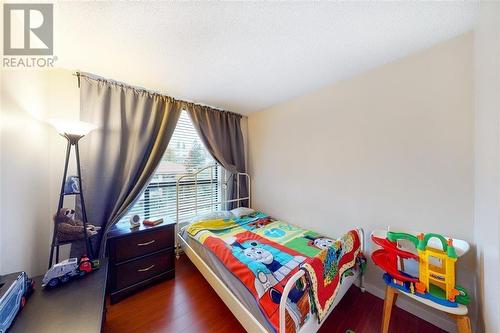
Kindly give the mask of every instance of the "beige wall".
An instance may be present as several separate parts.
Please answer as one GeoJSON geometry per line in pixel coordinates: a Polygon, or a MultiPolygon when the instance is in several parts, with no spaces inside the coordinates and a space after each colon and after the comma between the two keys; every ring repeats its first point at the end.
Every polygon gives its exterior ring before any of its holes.
{"type": "Polygon", "coordinates": [[[33,275],[41,274],[45,271],[48,260],[52,223],[52,215],[56,209],[65,151],[65,142],[46,122],[46,118],[58,116],[75,117],[78,113],[79,94],[76,81],[69,71],[60,70],[48,71],[17,70],[2,72],[1,106],[0,119],[1,128],[0,139],[0,274],[16,271],[24,270],[33,275]]]}
{"type": "MultiPolygon", "coordinates": [[[[397,228],[437,232],[473,241],[473,163],[474,159],[473,144],[474,117],[473,110],[473,35],[469,33],[395,62],[249,116],[249,165],[253,180],[253,205],[279,218],[333,236],[356,226],[364,227],[368,237],[372,230],[390,225],[397,228]]],[[[475,253],[469,253],[459,264],[458,281],[473,292],[475,253]]],[[[447,317],[427,312],[402,299],[400,305],[446,329],[453,330],[453,325],[447,317]]],[[[366,281],[368,290],[382,297],[381,270],[369,264],[366,281]]]]}
{"type": "Polygon", "coordinates": [[[49,132],[48,127],[43,120],[47,116],[49,108],[47,99],[48,91],[46,83],[48,78],[47,73],[30,71],[20,73],[8,72],[2,72],[1,140],[0,213],[0,222],[2,229],[0,244],[1,273],[23,270],[28,270],[29,273],[37,273],[46,265],[45,254],[48,249],[47,245],[41,252],[41,243],[46,243],[48,238],[48,220],[49,210],[47,197],[48,189],[48,140],[49,132]]]}
{"type": "Polygon", "coordinates": [[[481,304],[481,312],[480,323],[485,332],[500,332],[500,309],[498,303],[500,299],[500,292],[498,287],[500,272],[500,161],[500,36],[500,3],[481,2],[478,24],[475,34],[475,117],[476,124],[475,139],[475,239],[477,247],[479,289],[477,294],[481,304]]]}

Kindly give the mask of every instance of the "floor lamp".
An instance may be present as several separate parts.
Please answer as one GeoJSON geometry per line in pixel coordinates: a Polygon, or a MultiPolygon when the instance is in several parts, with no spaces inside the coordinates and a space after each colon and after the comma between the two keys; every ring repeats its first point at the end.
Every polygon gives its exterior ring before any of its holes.
{"type": "MultiPolygon", "coordinates": [[[[96,128],[98,127],[90,123],[79,121],[73,121],[62,119],[51,119],[49,121],[56,129],[67,141],[66,155],[58,206],[56,213],[57,215],[63,207],[65,195],[78,195],[80,199],[82,219],[83,223],[83,240],[84,238],[87,253],[86,254],[91,260],[94,256],[91,243],[87,234],[87,225],[88,223],[82,186],[80,160],[78,141],[82,138],[96,128]],[[79,191],[75,193],[65,193],[65,184],[67,176],[69,161],[72,147],[74,147],[76,159],[76,163],[78,182],[79,191]]],[[[70,241],[60,242],[57,236],[58,226],[54,222],[54,229],[52,239],[49,263],[49,269],[52,265],[55,251],[55,263],[59,263],[59,246],[61,245],[73,243],[75,241],[70,241]]]]}

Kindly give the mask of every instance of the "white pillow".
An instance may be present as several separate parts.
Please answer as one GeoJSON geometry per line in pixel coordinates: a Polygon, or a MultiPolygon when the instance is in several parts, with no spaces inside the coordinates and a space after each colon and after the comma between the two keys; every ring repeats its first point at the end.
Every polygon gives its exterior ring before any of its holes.
{"type": "Polygon", "coordinates": [[[196,216],[192,219],[192,223],[205,220],[226,219],[232,219],[236,217],[229,211],[215,211],[196,216]]]}
{"type": "Polygon", "coordinates": [[[253,209],[244,207],[239,207],[230,211],[233,215],[239,218],[251,214],[255,212],[253,209]]]}

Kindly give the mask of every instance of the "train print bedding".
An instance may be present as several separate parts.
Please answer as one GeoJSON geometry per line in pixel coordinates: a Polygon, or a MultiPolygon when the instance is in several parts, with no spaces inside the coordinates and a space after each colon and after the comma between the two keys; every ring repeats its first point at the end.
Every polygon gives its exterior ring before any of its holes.
{"type": "Polygon", "coordinates": [[[335,240],[275,219],[260,211],[240,218],[204,220],[193,223],[186,229],[189,235],[211,251],[224,265],[227,269],[243,283],[257,301],[262,312],[275,331],[279,332],[279,306],[283,289],[289,278],[301,269],[307,273],[297,282],[286,300],[286,332],[296,332],[316,312],[319,322],[324,318],[335,298],[344,277],[353,274],[353,270],[358,269],[357,261],[362,255],[360,251],[361,243],[357,232],[353,230],[348,232],[340,238],[335,240]]]}

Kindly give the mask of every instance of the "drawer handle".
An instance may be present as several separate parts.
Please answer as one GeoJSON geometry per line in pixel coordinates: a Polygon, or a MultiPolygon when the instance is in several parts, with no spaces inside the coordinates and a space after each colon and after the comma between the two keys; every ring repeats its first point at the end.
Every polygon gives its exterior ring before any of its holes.
{"type": "Polygon", "coordinates": [[[138,243],[137,246],[145,246],[155,243],[155,240],[151,240],[151,241],[143,243],[138,243]]]}
{"type": "Polygon", "coordinates": [[[146,268],[140,269],[138,269],[138,272],[144,272],[148,271],[156,266],[154,264],[146,268]]]}

